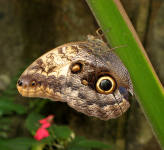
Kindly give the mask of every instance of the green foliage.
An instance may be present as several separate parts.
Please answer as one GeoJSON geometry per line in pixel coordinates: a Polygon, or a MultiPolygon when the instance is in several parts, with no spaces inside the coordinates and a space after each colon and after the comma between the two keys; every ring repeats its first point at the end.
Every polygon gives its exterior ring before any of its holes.
{"type": "Polygon", "coordinates": [[[70,138],[72,136],[70,135],[74,133],[66,126],[64,126],[52,125],[50,128],[50,133],[51,131],[53,135],[54,134],[57,139],[62,140],[66,140],[70,138]]]}
{"type": "Polygon", "coordinates": [[[12,100],[5,97],[3,98],[2,96],[0,99],[0,116],[4,115],[5,114],[12,114],[10,113],[15,112],[19,114],[24,114],[26,112],[26,108],[23,106],[19,104],[14,103],[14,101],[12,101],[12,100]]]}
{"type": "Polygon", "coordinates": [[[77,143],[77,146],[85,148],[102,148],[100,149],[104,148],[102,149],[108,149],[112,147],[99,141],[93,140],[87,140],[85,139],[80,141],[77,143]]]}
{"type": "Polygon", "coordinates": [[[34,144],[38,143],[38,142],[31,138],[21,137],[13,139],[5,140],[0,139],[0,149],[5,150],[29,150],[30,147],[34,144]]]}
{"type": "MultiPolygon", "coordinates": [[[[6,90],[2,92],[1,91],[0,100],[0,125],[1,123],[0,130],[0,138],[7,138],[10,133],[11,131],[12,133],[13,128],[11,128],[12,124],[14,121],[13,117],[14,118],[17,115],[24,115],[27,111],[26,107],[24,105],[17,103],[16,99],[17,93],[16,84],[18,76],[17,78],[17,76],[12,79],[10,84],[6,90]]],[[[15,119],[17,120],[16,117],[15,119]]]]}
{"type": "Polygon", "coordinates": [[[44,142],[43,144],[39,143],[38,144],[34,144],[31,148],[31,150],[43,150],[45,146],[44,142]]]}
{"type": "Polygon", "coordinates": [[[15,112],[19,114],[23,114],[26,113],[27,110],[26,109],[23,105],[15,103],[15,98],[17,94],[16,84],[17,80],[17,75],[11,82],[8,88],[3,93],[2,91],[2,95],[0,97],[0,116],[4,115],[5,114],[13,114],[11,113],[15,112]]]}
{"type": "MultiPolygon", "coordinates": [[[[48,148],[46,149],[51,149],[55,148],[61,150],[59,149],[76,150],[92,150],[93,148],[102,149],[107,149],[111,148],[111,146],[95,140],[88,140],[83,137],[76,137],[75,134],[69,127],[61,125],[60,126],[55,124],[49,127],[48,130],[50,134],[51,135],[46,138],[41,140],[40,142],[33,145],[32,146],[32,150],[41,150],[46,147],[48,148]]],[[[36,131],[41,125],[39,122],[40,119],[44,119],[43,118],[39,113],[33,112],[31,113],[30,113],[26,120],[26,126],[29,131],[34,135],[34,134],[36,131]]]]}
{"type": "MultiPolygon", "coordinates": [[[[41,140],[42,141],[37,141],[32,138],[22,137],[11,139],[5,139],[5,140],[1,138],[0,141],[0,147],[1,149],[10,150],[30,150],[28,149],[35,150],[52,150],[56,149],[61,150],[91,150],[96,148],[97,149],[109,149],[112,147],[99,141],[93,140],[87,140],[86,138],[82,137],[76,137],[74,133],[69,127],[61,125],[60,126],[55,124],[48,128],[50,135],[50,136],[46,138],[41,140]]],[[[40,119],[43,119],[43,116],[38,113],[34,112],[33,112],[28,115],[26,120],[25,125],[32,135],[34,135],[36,131],[41,125],[39,122],[40,119]]]]}
{"type": "Polygon", "coordinates": [[[7,138],[8,136],[8,132],[9,134],[12,130],[12,128],[10,127],[12,123],[12,121],[10,117],[4,117],[6,118],[1,118],[0,121],[0,137],[3,138],[7,138]]]}
{"type": "Polygon", "coordinates": [[[26,127],[30,132],[33,136],[34,135],[36,131],[39,127],[40,126],[38,121],[42,118],[44,117],[38,113],[33,112],[29,114],[26,119],[25,123],[26,127]]]}
{"type": "Polygon", "coordinates": [[[90,150],[94,148],[101,149],[113,149],[112,146],[110,146],[101,142],[94,140],[88,140],[83,137],[77,137],[69,144],[68,149],[69,150],[84,150],[84,149],[86,150],[90,150]]]}

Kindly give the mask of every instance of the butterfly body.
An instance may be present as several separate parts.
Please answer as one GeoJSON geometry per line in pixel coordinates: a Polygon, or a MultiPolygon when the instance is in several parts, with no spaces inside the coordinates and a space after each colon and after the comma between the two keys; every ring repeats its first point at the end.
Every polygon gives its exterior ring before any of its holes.
{"type": "Polygon", "coordinates": [[[23,73],[18,81],[17,88],[21,95],[29,97],[37,97],[48,98],[52,100],[57,101],[67,102],[67,104],[78,111],[83,113],[89,116],[94,116],[104,120],[115,118],[121,115],[128,109],[130,105],[128,99],[130,95],[129,93],[133,94],[133,89],[129,74],[127,70],[118,57],[114,52],[110,51],[106,44],[101,40],[90,36],[88,41],[82,42],[78,42],[65,44],[54,49],[48,52],[39,58],[30,65],[23,73]]]}

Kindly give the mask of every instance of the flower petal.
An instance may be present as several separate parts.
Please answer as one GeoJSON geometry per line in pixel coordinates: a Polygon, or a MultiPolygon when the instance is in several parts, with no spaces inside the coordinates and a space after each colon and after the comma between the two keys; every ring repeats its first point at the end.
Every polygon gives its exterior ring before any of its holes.
{"type": "Polygon", "coordinates": [[[49,136],[49,132],[44,128],[39,128],[36,132],[35,136],[33,137],[37,140],[40,141],[40,140],[49,136]]]}
{"type": "Polygon", "coordinates": [[[46,123],[42,124],[41,128],[45,128],[43,129],[50,127],[52,125],[49,123],[46,123]]]}
{"type": "Polygon", "coordinates": [[[54,117],[54,115],[49,115],[49,116],[41,120],[38,121],[42,124],[49,123],[47,122],[51,123],[54,117]]]}

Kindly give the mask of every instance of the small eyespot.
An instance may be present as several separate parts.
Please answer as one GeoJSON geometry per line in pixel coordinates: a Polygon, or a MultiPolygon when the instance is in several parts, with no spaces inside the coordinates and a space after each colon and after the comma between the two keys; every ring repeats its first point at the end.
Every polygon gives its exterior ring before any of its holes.
{"type": "Polygon", "coordinates": [[[116,83],[114,79],[112,77],[108,76],[102,76],[97,80],[96,85],[96,89],[99,93],[104,94],[110,94],[114,91],[116,87],[116,83]]]}
{"type": "Polygon", "coordinates": [[[17,84],[20,86],[24,85],[23,84],[23,82],[19,80],[18,80],[17,84]]]}
{"type": "Polygon", "coordinates": [[[32,81],[31,84],[33,86],[37,85],[36,84],[36,81],[32,81]]]}
{"type": "Polygon", "coordinates": [[[76,63],[72,65],[71,68],[71,72],[74,73],[80,73],[82,69],[82,64],[80,63],[76,63]]]}

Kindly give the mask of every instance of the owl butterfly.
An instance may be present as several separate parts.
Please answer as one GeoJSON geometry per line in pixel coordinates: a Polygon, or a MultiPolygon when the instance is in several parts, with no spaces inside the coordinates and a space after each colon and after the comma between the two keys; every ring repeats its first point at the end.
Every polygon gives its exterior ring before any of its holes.
{"type": "Polygon", "coordinates": [[[17,83],[17,88],[19,92],[22,96],[31,97],[36,97],[47,98],[56,101],[67,102],[68,105],[76,110],[85,114],[89,116],[94,116],[100,119],[105,120],[118,117],[124,113],[128,109],[130,105],[128,101],[130,95],[133,95],[133,89],[129,74],[127,70],[118,57],[114,52],[110,50],[106,44],[100,39],[96,38],[93,36],[88,36],[88,40],[84,42],[77,42],[65,44],[54,49],[46,53],[31,64],[23,73],[19,79],[17,83]]]}

